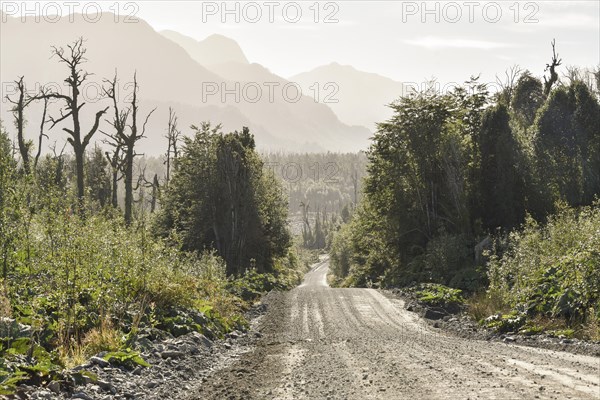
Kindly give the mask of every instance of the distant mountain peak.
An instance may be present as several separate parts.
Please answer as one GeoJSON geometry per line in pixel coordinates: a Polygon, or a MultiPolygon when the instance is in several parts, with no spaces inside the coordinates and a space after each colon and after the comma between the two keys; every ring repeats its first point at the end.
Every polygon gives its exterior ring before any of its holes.
{"type": "Polygon", "coordinates": [[[312,88],[317,83],[323,85],[327,83],[335,83],[339,90],[332,94],[337,101],[328,103],[329,107],[333,110],[341,121],[352,126],[365,126],[373,130],[377,129],[376,123],[385,121],[391,117],[391,109],[386,106],[406,92],[404,85],[387,77],[375,73],[362,71],[350,65],[343,65],[337,62],[332,62],[325,65],[318,66],[310,71],[295,75],[290,80],[299,83],[305,93],[313,93],[312,88]]]}
{"type": "Polygon", "coordinates": [[[240,46],[235,40],[220,34],[213,34],[200,41],[174,31],[166,30],[160,32],[161,34],[184,48],[193,59],[202,65],[207,66],[232,62],[244,64],[248,64],[249,62],[240,46]]]}

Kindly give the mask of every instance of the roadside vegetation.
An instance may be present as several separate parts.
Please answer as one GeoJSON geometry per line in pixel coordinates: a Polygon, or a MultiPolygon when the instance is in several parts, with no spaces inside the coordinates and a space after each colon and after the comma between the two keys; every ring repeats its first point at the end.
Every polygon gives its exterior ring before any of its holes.
{"type": "MultiPolygon", "coordinates": [[[[368,156],[368,164],[361,204],[353,213],[349,222],[337,231],[331,247],[333,281],[341,286],[409,287],[428,282],[462,290],[472,316],[483,324],[507,332],[565,332],[580,338],[599,339],[600,299],[600,202],[600,72],[570,67],[561,79],[557,72],[561,62],[555,51],[543,80],[517,67],[508,70],[500,92],[492,95],[486,85],[473,78],[448,93],[439,93],[433,87],[401,98],[391,105],[395,113],[389,121],[380,123],[368,156]]],[[[439,290],[427,297],[431,301],[448,293],[439,290]]]]}
{"type": "MultiPolygon", "coordinates": [[[[67,66],[70,93],[58,95],[42,88],[38,96],[29,96],[21,84],[21,95],[12,100],[17,139],[13,142],[0,124],[0,394],[11,394],[18,384],[41,385],[57,379],[63,386],[86,378],[85,370],[69,373],[69,369],[98,354],[118,366],[148,366],[135,348],[139,338],[158,339],[197,331],[212,339],[248,326],[243,314],[267,291],[288,289],[298,284],[306,267],[314,255],[296,246],[287,227],[287,204],[279,181],[265,170],[255,147],[253,135],[245,128],[240,132],[225,133],[207,123],[192,128],[188,139],[181,138],[173,117],[168,121],[166,146],[167,175],[147,180],[143,168],[137,174],[135,144],[144,138],[145,121],[138,121],[137,80],[128,104],[119,103],[114,93],[116,78],[105,81],[106,109],[99,108],[94,126],[82,126],[76,116],[83,104],[78,105],[79,88],[89,75],[83,70],[85,50],[81,39],[64,48],[54,48],[55,58],[67,66]],[[57,98],[60,109],[45,109],[38,142],[26,140],[27,122],[24,116],[29,103],[46,101],[57,98]],[[55,144],[53,153],[38,152],[54,125],[63,127],[69,139],[61,152],[55,144]],[[96,132],[103,131],[109,152],[87,145],[96,132]]],[[[153,116],[149,109],[144,120],[153,116]]]]}

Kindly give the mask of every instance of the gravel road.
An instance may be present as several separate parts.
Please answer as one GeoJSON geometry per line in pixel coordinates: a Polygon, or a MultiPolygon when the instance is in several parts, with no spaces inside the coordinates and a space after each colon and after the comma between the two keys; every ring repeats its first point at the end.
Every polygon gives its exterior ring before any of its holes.
{"type": "Polygon", "coordinates": [[[190,393],[188,399],[386,399],[585,399],[600,399],[600,358],[521,346],[513,344],[459,338],[432,328],[413,313],[404,310],[402,300],[388,298],[373,289],[345,289],[329,288],[326,281],[329,262],[325,259],[313,267],[302,285],[288,293],[273,293],[266,298],[268,311],[260,322],[261,337],[254,349],[245,353],[229,366],[213,373],[190,393]]]}

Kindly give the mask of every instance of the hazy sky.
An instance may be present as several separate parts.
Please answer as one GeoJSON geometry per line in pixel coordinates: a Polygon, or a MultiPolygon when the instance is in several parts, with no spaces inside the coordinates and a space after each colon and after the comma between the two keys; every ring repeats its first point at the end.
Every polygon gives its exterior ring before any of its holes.
{"type": "MultiPolygon", "coordinates": [[[[287,77],[333,62],[352,65],[358,69],[381,74],[401,81],[420,82],[435,76],[442,82],[461,82],[473,74],[481,74],[484,81],[493,81],[495,74],[516,63],[540,76],[551,55],[550,41],[554,38],[564,65],[594,66],[600,64],[600,2],[508,1],[485,2],[469,1],[444,2],[370,1],[304,1],[290,2],[268,1],[244,2],[156,1],[115,3],[108,0],[102,7],[119,10],[122,15],[133,13],[148,22],[157,30],[171,29],[200,40],[215,32],[233,38],[240,44],[250,61],[262,64],[278,75],[287,77]]],[[[81,1],[75,10],[80,11],[85,3],[81,1]]]]}

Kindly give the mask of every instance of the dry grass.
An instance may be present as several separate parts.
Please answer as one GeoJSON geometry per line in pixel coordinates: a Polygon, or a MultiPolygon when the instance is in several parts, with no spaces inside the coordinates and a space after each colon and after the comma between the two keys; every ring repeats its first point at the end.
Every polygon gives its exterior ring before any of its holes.
{"type": "Polygon", "coordinates": [[[102,351],[115,351],[121,346],[121,334],[114,326],[109,316],[105,316],[102,320],[100,326],[89,331],[82,340],[82,345],[85,349],[85,353],[89,355],[94,355],[102,351]]]}
{"type": "Polygon", "coordinates": [[[592,340],[596,341],[600,341],[600,319],[597,312],[594,308],[588,310],[586,317],[586,323],[583,325],[581,333],[583,337],[592,340]]]}
{"type": "Polygon", "coordinates": [[[78,343],[74,339],[57,347],[57,351],[61,364],[65,366],[68,369],[73,368],[84,363],[88,358],[85,352],[85,348],[78,343]]]}
{"type": "Polygon", "coordinates": [[[118,350],[122,343],[121,334],[114,326],[109,316],[104,316],[99,326],[92,329],[84,335],[83,339],[78,341],[73,338],[64,342],[58,349],[59,358],[68,369],[82,364],[90,357],[97,354],[102,351],[114,351],[118,350]]]}
{"type": "Polygon", "coordinates": [[[479,321],[490,316],[491,315],[500,313],[505,314],[509,312],[510,308],[501,294],[497,291],[489,291],[485,292],[481,292],[476,294],[467,300],[467,305],[468,313],[477,321],[479,321]]]}
{"type": "Polygon", "coordinates": [[[3,282],[1,280],[0,282],[0,317],[11,317],[12,313],[12,308],[8,297],[6,294],[6,288],[3,282]]]}
{"type": "Polygon", "coordinates": [[[551,318],[546,316],[540,315],[536,315],[529,321],[528,325],[538,328],[542,331],[546,332],[553,331],[561,331],[569,328],[567,323],[565,319],[559,318],[551,318]]]}

